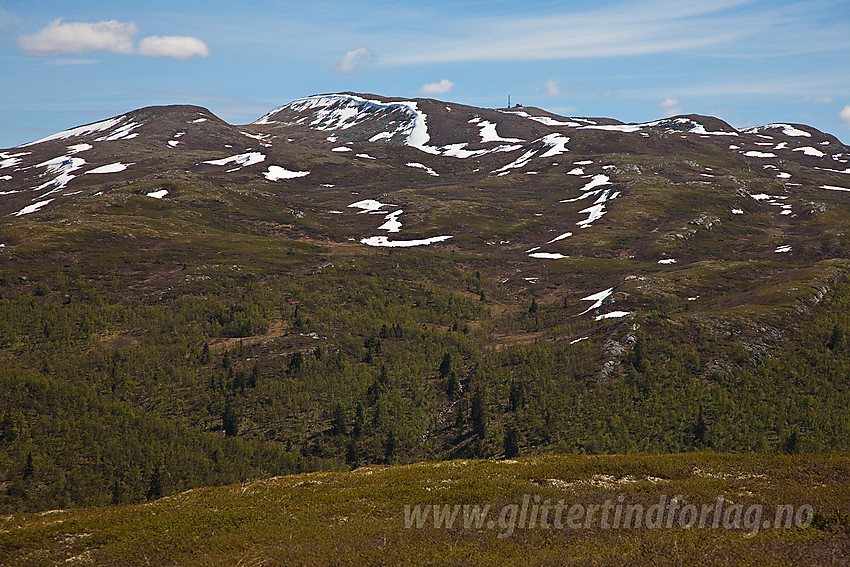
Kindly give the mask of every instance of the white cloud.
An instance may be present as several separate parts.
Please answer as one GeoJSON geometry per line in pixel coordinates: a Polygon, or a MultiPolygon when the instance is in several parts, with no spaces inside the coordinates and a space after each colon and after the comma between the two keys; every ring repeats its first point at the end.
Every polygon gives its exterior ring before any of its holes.
{"type": "Polygon", "coordinates": [[[422,86],[419,91],[422,94],[444,94],[450,92],[455,85],[455,83],[447,79],[442,79],[441,81],[433,83],[429,83],[422,86]]]}
{"type": "Polygon", "coordinates": [[[135,23],[112,20],[93,23],[77,22],[64,22],[59,18],[52,21],[44,28],[33,34],[19,36],[18,46],[29,55],[40,56],[74,55],[101,50],[126,55],[135,54],[182,59],[194,56],[208,56],[209,50],[203,41],[197,38],[177,36],[161,37],[153,36],[142,39],[137,48],[134,44],[134,39],[139,30],[135,23]]]}
{"type": "Polygon", "coordinates": [[[364,46],[355,50],[347,52],[336,65],[335,70],[339,73],[350,73],[361,69],[377,61],[377,57],[364,46]]]}
{"type": "Polygon", "coordinates": [[[135,23],[124,23],[113,20],[94,23],[71,22],[65,23],[59,18],[50,22],[48,26],[33,34],[20,36],[18,43],[21,48],[30,55],[45,56],[82,53],[99,50],[104,50],[122,54],[134,53],[133,38],[139,31],[135,23]]]}
{"type": "Polygon", "coordinates": [[[558,81],[553,79],[548,79],[546,83],[544,95],[547,97],[556,97],[561,95],[561,87],[558,81]]]}
{"type": "Polygon", "coordinates": [[[679,99],[675,97],[671,96],[666,96],[659,104],[659,108],[664,112],[666,116],[671,116],[681,114],[682,110],[679,99]]]}
{"type": "Polygon", "coordinates": [[[161,57],[169,57],[179,59],[184,59],[195,56],[207,57],[209,54],[209,48],[202,40],[193,37],[177,36],[166,36],[164,37],[154,36],[144,38],[140,41],[139,46],[138,53],[142,55],[161,57]]]}
{"type": "Polygon", "coordinates": [[[850,127],[850,105],[846,105],[840,112],[840,117],[843,124],[850,127]]]}

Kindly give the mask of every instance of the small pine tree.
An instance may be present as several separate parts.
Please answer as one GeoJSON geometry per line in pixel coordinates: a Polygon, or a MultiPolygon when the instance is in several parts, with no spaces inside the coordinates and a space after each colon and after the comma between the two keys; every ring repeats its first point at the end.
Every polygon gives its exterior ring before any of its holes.
{"type": "Polygon", "coordinates": [[[538,310],[538,305],[535,298],[533,296],[531,304],[528,310],[530,314],[535,314],[538,310]]]}
{"type": "Polygon", "coordinates": [[[482,388],[477,388],[473,396],[471,406],[471,413],[472,431],[480,439],[486,438],[487,422],[485,411],[484,394],[482,388]]]}
{"type": "Polygon", "coordinates": [[[208,343],[204,343],[200,357],[199,362],[203,365],[209,364],[211,357],[209,345],[208,343]]]}
{"type": "Polygon", "coordinates": [[[347,435],[346,417],[345,410],[343,406],[340,402],[336,402],[332,408],[331,427],[331,433],[334,435],[347,435]]]}
{"type": "Polygon", "coordinates": [[[397,446],[396,448],[397,442],[394,432],[390,431],[387,435],[384,448],[386,462],[389,464],[395,464],[397,460],[397,446]]]}
{"type": "Polygon", "coordinates": [[[451,357],[450,353],[445,353],[440,364],[439,369],[440,378],[446,378],[449,374],[451,370],[451,357]]]}
{"type": "Polygon", "coordinates": [[[238,434],[239,426],[239,418],[235,410],[230,402],[228,402],[223,413],[222,420],[222,425],[225,435],[229,437],[235,436],[238,434]]]}
{"type": "Polygon", "coordinates": [[[515,426],[512,425],[506,429],[504,440],[504,454],[505,458],[512,458],[519,455],[519,434],[515,426]]]}
{"type": "Polygon", "coordinates": [[[459,393],[460,385],[457,379],[456,373],[452,371],[449,374],[446,386],[446,394],[450,399],[454,399],[459,393]]]}
{"type": "Polygon", "coordinates": [[[304,365],[304,360],[303,356],[301,352],[297,352],[293,354],[288,365],[288,369],[289,373],[293,374],[297,373],[301,371],[304,365]]]}

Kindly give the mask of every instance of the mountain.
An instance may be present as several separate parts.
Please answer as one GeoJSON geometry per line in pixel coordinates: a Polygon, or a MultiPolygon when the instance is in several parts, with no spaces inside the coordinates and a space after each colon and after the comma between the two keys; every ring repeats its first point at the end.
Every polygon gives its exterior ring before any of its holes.
{"type": "Polygon", "coordinates": [[[438,101],[345,93],[306,97],[272,110],[252,124],[231,126],[203,107],[148,107],[0,152],[0,341],[2,409],[0,440],[0,505],[11,510],[139,500],[191,487],[319,468],[556,450],[569,452],[782,451],[847,449],[848,306],[850,149],[833,136],[801,124],[772,124],[739,131],[717,118],[689,114],[635,125],[604,118],[563,117],[532,107],[488,109],[438,101]]]}

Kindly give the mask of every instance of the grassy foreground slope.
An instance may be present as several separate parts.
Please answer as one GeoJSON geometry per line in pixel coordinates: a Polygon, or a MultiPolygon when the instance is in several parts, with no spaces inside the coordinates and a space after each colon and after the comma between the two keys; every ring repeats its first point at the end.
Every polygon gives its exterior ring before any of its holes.
{"type": "Polygon", "coordinates": [[[773,456],[693,453],[673,455],[585,456],[548,455],[500,461],[464,460],[385,467],[363,467],[350,472],[317,472],[212,488],[201,488],[144,504],[45,512],[0,518],[0,563],[8,565],[84,564],[111,565],[391,565],[408,564],[431,565],[836,565],[850,558],[850,455],[773,456]],[[608,529],[595,517],[586,529],[579,515],[570,529],[567,512],[577,503],[589,514],[590,505],[603,506],[607,499],[615,506],[644,505],[647,516],[639,529],[608,516],[608,529]],[[410,515],[414,506],[462,506],[452,528],[436,527],[431,514],[417,527],[410,515]],[[650,528],[649,507],[681,494],[681,515],[665,516],[659,528],[650,528]],[[719,495],[724,498],[716,530],[711,527],[713,512],[709,511],[705,527],[688,527],[688,504],[699,510],[716,504],[719,495]],[[480,529],[465,527],[463,505],[492,506],[480,529]],[[791,505],[800,522],[791,522],[791,527],[767,528],[779,505],[791,505]],[[526,495],[531,505],[539,501],[536,514],[528,505],[525,523],[520,523],[522,502],[526,495]],[[556,529],[554,506],[563,499],[562,529],[556,529]],[[546,521],[541,521],[542,507],[548,500],[550,507],[546,521]],[[732,526],[738,513],[739,528],[732,526]],[[510,530],[510,516],[517,518],[510,530]]]}

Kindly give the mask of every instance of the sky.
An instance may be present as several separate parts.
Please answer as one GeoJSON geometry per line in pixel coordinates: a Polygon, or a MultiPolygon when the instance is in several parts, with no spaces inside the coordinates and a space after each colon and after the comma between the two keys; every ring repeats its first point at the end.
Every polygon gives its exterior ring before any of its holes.
{"type": "Polygon", "coordinates": [[[256,0],[249,2],[210,0],[122,0],[0,0],[0,148],[10,148],[58,131],[152,105],[191,104],[205,107],[232,124],[250,123],[275,107],[311,94],[351,91],[406,98],[425,97],[484,107],[505,107],[509,95],[512,104],[539,107],[564,116],[609,117],[628,122],[644,122],[678,114],[714,115],[739,128],[776,122],[808,124],[850,143],[850,0],[613,0],[579,1],[427,0],[256,0]]]}

